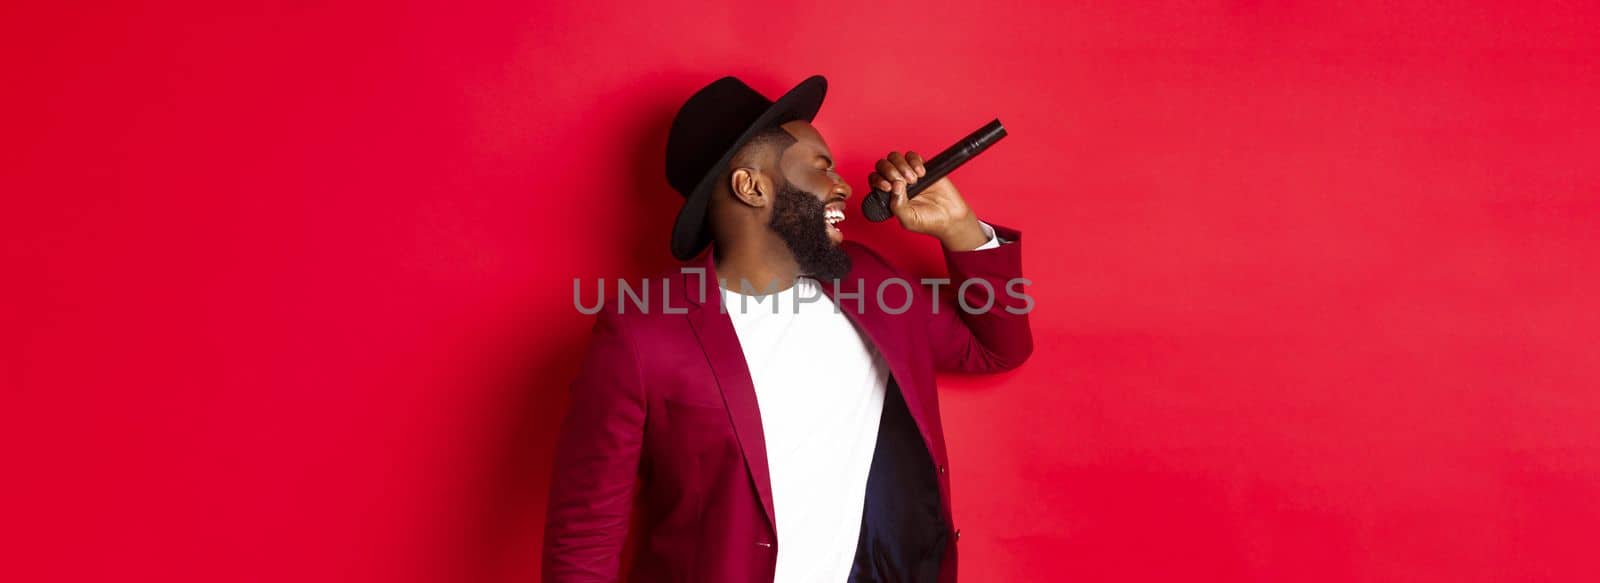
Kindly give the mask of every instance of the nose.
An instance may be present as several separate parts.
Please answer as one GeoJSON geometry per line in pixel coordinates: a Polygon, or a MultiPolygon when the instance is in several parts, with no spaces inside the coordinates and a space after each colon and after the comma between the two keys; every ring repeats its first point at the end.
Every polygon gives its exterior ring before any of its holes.
{"type": "Polygon", "coordinates": [[[842,180],[836,180],[833,192],[842,198],[848,200],[852,194],[852,189],[846,182],[842,180]]]}

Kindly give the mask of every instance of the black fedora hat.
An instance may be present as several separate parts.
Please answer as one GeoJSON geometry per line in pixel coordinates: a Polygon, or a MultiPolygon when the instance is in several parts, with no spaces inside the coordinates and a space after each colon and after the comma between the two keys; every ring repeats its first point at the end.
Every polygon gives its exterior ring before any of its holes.
{"type": "Polygon", "coordinates": [[[704,249],[712,237],[705,225],[708,202],[716,181],[727,169],[732,157],[749,139],[762,130],[796,120],[812,121],[820,108],[827,89],[826,78],[814,74],[773,102],[734,76],[723,77],[702,88],[689,98],[676,114],[668,136],[666,158],[666,171],[669,184],[684,197],[685,201],[676,218],[672,234],[671,251],[678,260],[688,260],[704,249]]]}

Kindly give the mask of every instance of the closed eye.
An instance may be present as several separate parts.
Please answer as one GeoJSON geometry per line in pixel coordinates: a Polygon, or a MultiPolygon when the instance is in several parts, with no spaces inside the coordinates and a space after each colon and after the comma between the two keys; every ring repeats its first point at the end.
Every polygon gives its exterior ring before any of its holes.
{"type": "Polygon", "coordinates": [[[825,172],[833,173],[835,170],[835,164],[832,158],[826,155],[818,154],[816,159],[826,164],[825,172]]]}

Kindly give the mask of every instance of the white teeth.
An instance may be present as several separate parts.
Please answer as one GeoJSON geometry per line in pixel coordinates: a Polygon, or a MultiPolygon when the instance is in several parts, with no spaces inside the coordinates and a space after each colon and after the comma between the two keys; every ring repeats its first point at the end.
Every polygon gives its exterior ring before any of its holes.
{"type": "Polygon", "coordinates": [[[825,210],[824,218],[827,223],[831,225],[842,221],[846,218],[844,214],[841,210],[831,209],[831,208],[825,210]]]}

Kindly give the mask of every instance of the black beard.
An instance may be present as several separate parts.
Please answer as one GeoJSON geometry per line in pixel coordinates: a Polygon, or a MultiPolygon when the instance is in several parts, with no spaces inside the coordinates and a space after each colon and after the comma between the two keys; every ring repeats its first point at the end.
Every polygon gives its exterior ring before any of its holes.
{"type": "Polygon", "coordinates": [[[823,281],[839,279],[849,272],[851,265],[850,257],[829,238],[824,220],[825,205],[812,194],[795,188],[786,182],[779,188],[775,201],[773,214],[769,225],[787,246],[804,274],[823,281]]]}

